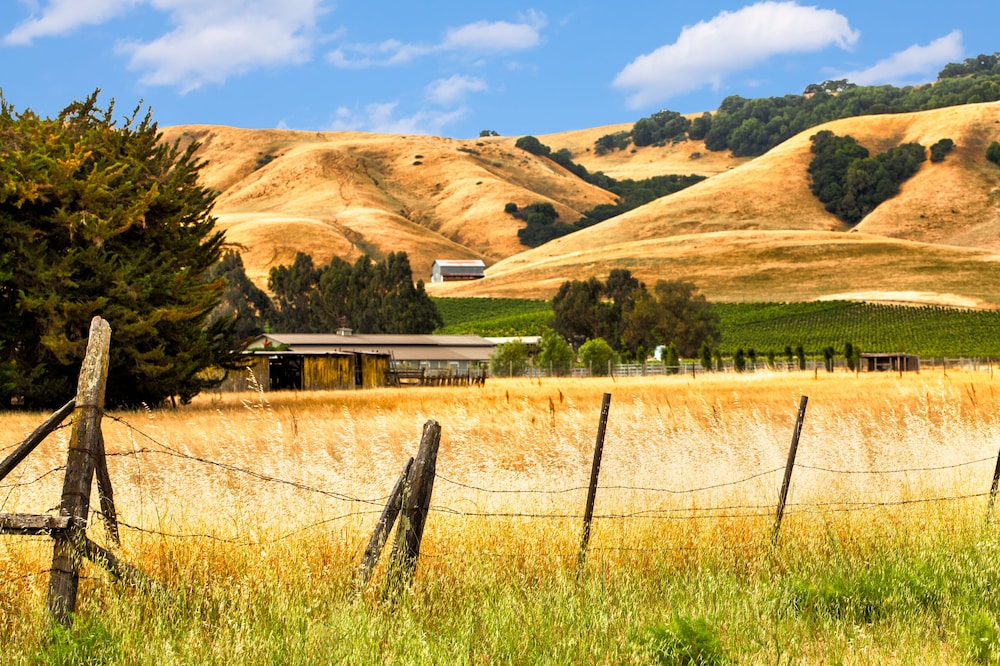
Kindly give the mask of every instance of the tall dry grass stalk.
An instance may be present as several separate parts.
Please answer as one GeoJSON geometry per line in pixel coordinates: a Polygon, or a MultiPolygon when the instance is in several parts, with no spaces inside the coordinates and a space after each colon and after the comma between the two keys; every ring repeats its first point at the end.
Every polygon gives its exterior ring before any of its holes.
{"type": "MultiPolygon", "coordinates": [[[[210,600],[224,597],[231,612],[255,614],[254,599],[272,599],[274,616],[307,619],[320,607],[328,616],[345,612],[353,572],[390,487],[409,456],[415,453],[422,423],[434,418],[443,428],[432,506],[417,576],[417,597],[445,624],[461,622],[446,611],[451,599],[503,596],[523,590],[575,600],[574,569],[602,393],[610,392],[612,400],[588,561],[588,580],[606,594],[649,594],[639,583],[662,587],[664,575],[696,576],[708,568],[752,583],[756,576],[843,560],[863,561],[951,540],[980,540],[988,490],[1000,445],[996,385],[990,373],[953,373],[917,375],[769,374],[602,380],[557,379],[488,381],[485,387],[203,396],[182,409],[112,413],[103,426],[123,538],[123,556],[172,590],[171,612],[210,613],[218,624],[228,615],[210,600]],[[797,407],[801,395],[810,397],[778,552],[770,549],[771,526],[797,407]]],[[[41,538],[3,537],[0,543],[0,595],[8,648],[17,640],[38,645],[51,545],[41,538]]],[[[69,430],[57,431],[0,485],[0,512],[51,512],[58,504],[69,430]]],[[[115,607],[117,596],[103,573],[87,564],[81,594],[84,614],[115,607]]],[[[8,446],[40,423],[41,415],[4,414],[8,446]]],[[[670,596],[649,605],[650,614],[683,604],[670,596]]],[[[378,608],[379,570],[366,598],[378,608]]],[[[96,516],[89,532],[101,538],[96,516]]]]}

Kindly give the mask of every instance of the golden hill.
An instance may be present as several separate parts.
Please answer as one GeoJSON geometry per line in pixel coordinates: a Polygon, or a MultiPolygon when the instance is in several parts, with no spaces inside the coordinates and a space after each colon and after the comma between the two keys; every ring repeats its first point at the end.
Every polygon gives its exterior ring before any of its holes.
{"type": "Polygon", "coordinates": [[[489,264],[527,249],[517,239],[518,221],[503,212],[508,201],[521,206],[540,201],[552,202],[563,220],[578,220],[582,212],[602,203],[613,203],[616,197],[573,176],[557,165],[500,142],[463,141],[434,137],[239,129],[213,126],[178,126],[164,129],[165,140],[200,141],[199,157],[209,162],[203,170],[203,184],[220,192],[214,211],[230,242],[241,246],[248,275],[263,283],[271,266],[291,262],[297,250],[311,254],[319,266],[335,255],[352,260],[365,253],[378,258],[398,249],[407,251],[416,276],[426,279],[436,258],[479,258],[489,264]]]}
{"type": "Polygon", "coordinates": [[[550,297],[564,280],[604,276],[615,267],[628,268],[649,284],[665,277],[693,280],[710,298],[722,300],[796,300],[836,296],[911,302],[937,302],[979,307],[1000,307],[1000,277],[993,279],[1000,256],[1000,170],[985,161],[986,145],[1000,138],[1000,102],[907,114],[868,116],[837,121],[821,127],[856,139],[875,154],[910,140],[928,146],[945,137],[957,144],[942,164],[927,161],[896,197],[884,203],[851,231],[826,211],[809,191],[810,136],[821,128],[806,131],[754,160],[707,151],[699,141],[594,155],[593,142],[602,135],[630,128],[624,125],[538,136],[552,150],[569,149],[575,162],[618,178],[643,178],[655,175],[701,173],[708,180],[610,220],[530,250],[519,244],[516,233],[522,223],[502,211],[506,203],[552,202],[566,222],[595,205],[614,201],[610,193],[589,185],[554,164],[515,148],[516,136],[461,140],[432,137],[237,129],[211,126],[166,127],[164,138],[201,141],[205,184],[221,192],[215,211],[231,243],[241,245],[250,276],[262,284],[271,265],[290,262],[297,250],[308,252],[321,264],[335,254],[350,260],[366,252],[378,258],[393,250],[407,250],[416,276],[426,281],[436,258],[481,258],[488,264],[487,278],[476,282],[428,285],[431,294],[550,297]]]}

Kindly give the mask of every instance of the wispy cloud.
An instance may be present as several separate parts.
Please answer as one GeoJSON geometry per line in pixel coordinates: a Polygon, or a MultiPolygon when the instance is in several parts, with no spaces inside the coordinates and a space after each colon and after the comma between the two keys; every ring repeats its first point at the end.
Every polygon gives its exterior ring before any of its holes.
{"type": "Polygon", "coordinates": [[[51,0],[46,6],[26,20],[16,26],[4,36],[3,41],[5,45],[31,45],[36,39],[69,34],[83,26],[100,24],[127,12],[139,4],[142,0],[51,0]]]}
{"type": "Polygon", "coordinates": [[[421,110],[411,116],[397,117],[398,101],[382,103],[375,103],[367,105],[362,112],[353,111],[345,106],[337,109],[336,116],[329,129],[333,131],[365,131],[377,133],[396,134],[445,135],[444,128],[464,118],[467,114],[467,109],[463,107],[454,110],[441,112],[421,110]]]}
{"type": "Polygon", "coordinates": [[[867,69],[839,74],[836,78],[848,80],[859,85],[902,84],[932,80],[947,63],[961,60],[963,56],[963,35],[958,29],[945,36],[935,40],[926,46],[914,45],[879,62],[867,69]]]}
{"type": "Polygon", "coordinates": [[[535,11],[530,11],[519,18],[517,23],[502,21],[491,22],[481,21],[446,30],[441,41],[429,44],[413,44],[391,39],[376,43],[345,45],[328,53],[327,59],[330,64],[342,68],[359,69],[400,65],[430,54],[445,52],[463,52],[479,54],[504,53],[528,50],[537,46],[541,41],[541,31],[546,23],[545,15],[535,11]]]}
{"type": "Polygon", "coordinates": [[[453,104],[464,100],[469,93],[486,91],[488,87],[485,81],[481,78],[456,74],[446,79],[439,79],[428,85],[426,89],[428,99],[438,104],[445,105],[453,104]]]}
{"type": "Polygon", "coordinates": [[[734,12],[725,11],[707,21],[683,28],[676,42],[661,47],[632,61],[614,79],[613,86],[635,92],[627,99],[630,107],[639,108],[710,85],[718,88],[726,76],[755,66],[776,55],[818,51],[833,45],[846,49],[857,41],[860,33],[851,29],[847,18],[835,11],[802,6],[794,2],[767,1],[754,4],[734,12]]]}
{"type": "Polygon", "coordinates": [[[280,4],[264,0],[226,0],[222,1],[176,0],[150,0],[151,4],[168,13],[176,29],[150,42],[128,41],[119,43],[117,51],[128,56],[130,69],[142,72],[141,81],[149,85],[177,85],[185,93],[209,83],[219,83],[232,76],[263,67],[302,63],[309,59],[313,42],[312,32],[320,11],[319,0],[284,0],[280,4]]]}

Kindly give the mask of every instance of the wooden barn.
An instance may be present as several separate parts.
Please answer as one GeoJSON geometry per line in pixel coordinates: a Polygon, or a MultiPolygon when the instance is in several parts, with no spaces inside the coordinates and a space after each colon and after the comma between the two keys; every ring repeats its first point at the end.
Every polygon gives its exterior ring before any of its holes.
{"type": "Polygon", "coordinates": [[[263,334],[253,341],[244,353],[251,358],[246,371],[230,373],[220,390],[245,390],[253,388],[252,381],[265,390],[316,390],[355,389],[414,384],[464,384],[485,379],[486,367],[495,344],[479,336],[457,335],[355,335],[346,328],[335,334],[263,334]]]}
{"type": "Polygon", "coordinates": [[[374,388],[388,385],[390,362],[390,357],[386,354],[358,352],[316,352],[308,350],[278,349],[271,350],[258,348],[245,351],[250,360],[246,370],[231,372],[219,390],[239,391],[260,388],[267,390],[328,390],[374,388]]]}
{"type": "Polygon", "coordinates": [[[897,353],[862,353],[860,357],[861,369],[868,372],[905,372],[910,371],[919,372],[920,368],[919,357],[911,354],[897,353]]]}
{"type": "Polygon", "coordinates": [[[432,266],[432,283],[442,282],[479,279],[485,277],[485,263],[480,260],[436,260],[432,266]]]}

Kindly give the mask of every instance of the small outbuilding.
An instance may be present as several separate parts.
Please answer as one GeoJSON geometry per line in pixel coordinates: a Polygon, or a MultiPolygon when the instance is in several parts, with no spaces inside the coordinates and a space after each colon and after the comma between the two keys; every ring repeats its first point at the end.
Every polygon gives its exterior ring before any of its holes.
{"type": "Polygon", "coordinates": [[[473,280],[485,277],[485,263],[481,260],[439,260],[435,261],[432,267],[432,276],[431,280],[433,283],[453,281],[473,280]]]}
{"type": "Polygon", "coordinates": [[[861,369],[868,372],[919,372],[920,368],[919,356],[902,353],[862,353],[860,357],[861,369]]]}
{"type": "Polygon", "coordinates": [[[251,387],[251,373],[256,386],[265,390],[324,390],[366,388],[415,384],[456,385],[479,383],[485,379],[488,362],[495,344],[479,336],[463,335],[392,335],[354,334],[348,329],[341,329],[335,334],[262,334],[250,344],[243,354],[250,357],[247,370],[230,373],[220,390],[246,390],[251,387]]]}

